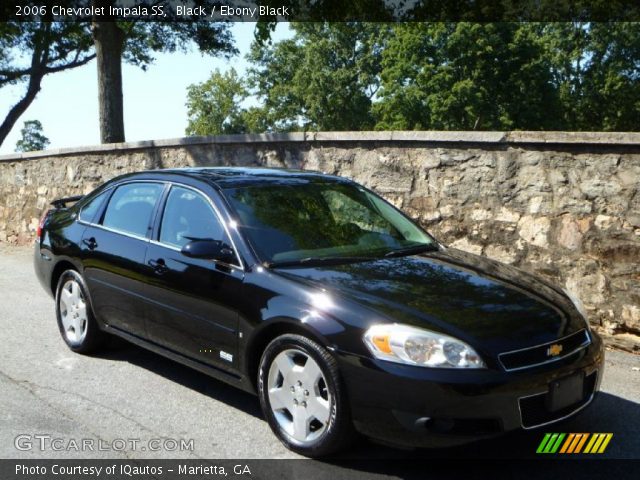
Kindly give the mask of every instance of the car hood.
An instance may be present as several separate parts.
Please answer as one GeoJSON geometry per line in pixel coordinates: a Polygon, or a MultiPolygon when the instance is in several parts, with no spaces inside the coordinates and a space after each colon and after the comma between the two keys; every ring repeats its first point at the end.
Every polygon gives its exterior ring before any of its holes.
{"type": "Polygon", "coordinates": [[[448,249],[426,254],[383,259],[338,265],[300,268],[278,268],[278,273],[292,280],[325,290],[338,300],[352,301],[369,310],[372,322],[396,322],[436,330],[459,338],[492,353],[498,353],[550,342],[584,328],[585,324],[570,301],[561,291],[538,278],[514,268],[489,259],[453,249],[448,249]]]}

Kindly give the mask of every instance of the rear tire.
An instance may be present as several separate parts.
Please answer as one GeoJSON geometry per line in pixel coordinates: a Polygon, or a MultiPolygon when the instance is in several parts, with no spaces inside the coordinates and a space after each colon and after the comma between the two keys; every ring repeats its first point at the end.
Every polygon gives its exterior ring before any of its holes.
{"type": "Polygon", "coordinates": [[[58,281],[55,300],[57,321],[60,333],[67,346],[74,352],[85,354],[96,352],[104,345],[108,335],[100,330],[92,310],[86,286],[82,277],[79,273],[73,270],[67,270],[62,273],[58,281]]]}
{"type": "Polygon", "coordinates": [[[261,359],[258,375],[258,389],[262,410],[272,430],[282,443],[290,450],[309,457],[321,457],[343,450],[352,444],[355,437],[347,396],[342,384],[336,361],[328,351],[318,344],[306,337],[292,334],[285,334],[274,339],[266,348],[261,359]]]}

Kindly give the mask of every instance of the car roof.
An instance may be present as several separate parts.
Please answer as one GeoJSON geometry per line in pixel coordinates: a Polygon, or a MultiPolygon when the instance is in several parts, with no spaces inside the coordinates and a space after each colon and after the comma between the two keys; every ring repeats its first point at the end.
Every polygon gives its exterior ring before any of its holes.
{"type": "Polygon", "coordinates": [[[153,170],[138,173],[155,178],[171,175],[184,176],[204,181],[222,188],[231,188],[245,186],[277,183],[282,184],[290,184],[326,181],[343,182],[349,182],[348,179],[315,171],[281,168],[249,167],[189,167],[185,168],[177,168],[153,170]]]}

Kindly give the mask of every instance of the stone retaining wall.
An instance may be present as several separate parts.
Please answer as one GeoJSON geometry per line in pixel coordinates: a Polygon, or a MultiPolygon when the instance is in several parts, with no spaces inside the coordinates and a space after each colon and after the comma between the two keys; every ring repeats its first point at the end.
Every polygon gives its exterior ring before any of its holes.
{"type": "Polygon", "coordinates": [[[290,134],[200,137],[39,152],[0,157],[0,243],[28,243],[33,237],[40,215],[51,199],[86,192],[116,175],[138,170],[185,166],[234,165],[288,167],[318,170],[352,178],[377,191],[416,219],[444,243],[530,270],[550,279],[578,295],[586,305],[592,322],[610,333],[640,331],[640,133],[497,132],[320,132],[290,134]]]}

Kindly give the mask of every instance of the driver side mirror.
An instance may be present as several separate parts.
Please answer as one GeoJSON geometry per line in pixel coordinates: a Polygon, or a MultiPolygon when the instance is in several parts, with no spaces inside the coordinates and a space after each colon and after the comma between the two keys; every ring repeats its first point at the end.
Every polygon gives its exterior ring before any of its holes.
{"type": "Polygon", "coordinates": [[[193,240],[188,243],[181,249],[181,253],[186,256],[192,258],[215,260],[227,263],[232,263],[234,259],[234,252],[231,246],[221,241],[211,240],[193,240]]]}

